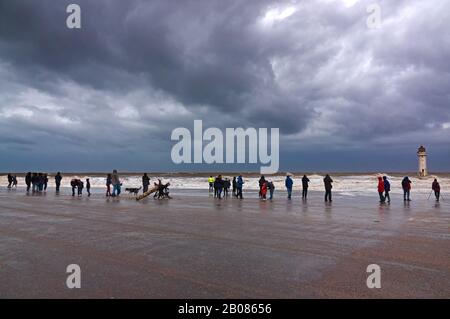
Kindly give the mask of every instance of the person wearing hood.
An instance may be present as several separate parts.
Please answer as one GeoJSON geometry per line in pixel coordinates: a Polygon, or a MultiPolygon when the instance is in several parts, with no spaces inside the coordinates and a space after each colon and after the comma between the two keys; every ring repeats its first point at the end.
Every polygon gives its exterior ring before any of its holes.
{"type": "Polygon", "coordinates": [[[308,178],[305,174],[302,179],[302,199],[306,200],[307,198],[308,189],[310,180],[308,178]]]}
{"type": "Polygon", "coordinates": [[[384,203],[385,201],[384,192],[385,190],[384,186],[384,182],[381,176],[379,176],[378,179],[378,191],[380,199],[380,203],[384,203]]]}
{"type": "Polygon", "coordinates": [[[265,181],[262,186],[261,189],[261,199],[265,201],[266,199],[267,192],[268,188],[267,186],[267,182],[265,181]]]}
{"type": "Polygon", "coordinates": [[[142,177],[143,193],[147,192],[150,184],[150,179],[147,174],[148,173],[144,173],[144,175],[142,177]]]}
{"type": "Polygon", "coordinates": [[[288,197],[286,198],[291,199],[292,194],[293,182],[293,181],[290,175],[288,174],[287,173],[285,181],[285,185],[287,190],[288,196],[288,197]]]}
{"type": "Polygon", "coordinates": [[[27,187],[27,190],[25,191],[29,192],[31,187],[32,173],[30,172],[28,172],[25,177],[25,183],[27,187]]]}
{"type": "Polygon", "coordinates": [[[209,192],[213,192],[214,190],[214,184],[215,178],[212,176],[211,175],[208,179],[209,187],[209,192]]]}
{"type": "Polygon", "coordinates": [[[327,174],[323,180],[324,181],[325,193],[325,202],[329,201],[332,202],[332,185],[333,181],[329,175],[327,174]]]}
{"type": "Polygon", "coordinates": [[[384,190],[384,196],[388,203],[390,203],[391,202],[390,195],[391,186],[389,180],[388,182],[387,176],[383,176],[384,190]]]}
{"type": "Polygon", "coordinates": [[[236,197],[242,199],[243,199],[243,194],[242,196],[243,190],[243,186],[244,182],[243,179],[241,175],[239,175],[236,181],[237,194],[236,197]]]}
{"type": "Polygon", "coordinates": [[[262,188],[266,181],[264,176],[263,174],[259,180],[259,197],[262,198],[262,188]]]}
{"type": "Polygon", "coordinates": [[[60,187],[62,179],[61,173],[59,172],[58,171],[55,177],[56,192],[59,193],[60,191],[60,187]]]}
{"type": "Polygon", "coordinates": [[[440,201],[440,185],[437,179],[434,179],[433,183],[432,184],[432,190],[434,191],[436,199],[436,201],[440,201]]]}
{"type": "Polygon", "coordinates": [[[121,192],[121,183],[117,170],[113,170],[113,172],[111,180],[113,186],[113,190],[112,197],[119,196],[121,192]]]}
{"type": "Polygon", "coordinates": [[[412,183],[408,177],[409,176],[405,176],[403,180],[402,181],[402,186],[404,194],[404,201],[411,201],[410,197],[411,185],[412,183]]]}

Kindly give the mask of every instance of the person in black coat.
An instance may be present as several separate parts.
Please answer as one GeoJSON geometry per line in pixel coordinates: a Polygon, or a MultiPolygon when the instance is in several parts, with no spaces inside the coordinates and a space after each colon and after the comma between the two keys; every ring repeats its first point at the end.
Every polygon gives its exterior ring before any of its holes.
{"type": "Polygon", "coordinates": [[[27,187],[27,192],[29,192],[31,187],[32,176],[31,172],[28,172],[25,177],[25,183],[27,187]]]}
{"type": "Polygon", "coordinates": [[[325,191],[325,202],[329,201],[328,200],[328,198],[331,203],[332,199],[332,185],[333,181],[329,175],[327,174],[323,181],[324,181],[325,191]]]}
{"type": "Polygon", "coordinates": [[[89,197],[91,196],[90,189],[91,187],[90,180],[88,177],[86,180],[86,190],[88,194],[88,198],[89,197]]]}
{"type": "Polygon", "coordinates": [[[78,184],[78,180],[76,179],[72,179],[70,183],[70,184],[72,188],[72,196],[75,196],[75,189],[77,188],[78,184]]]}
{"type": "Polygon", "coordinates": [[[82,180],[78,180],[77,182],[78,196],[82,196],[82,192],[84,187],[84,182],[83,184],[82,180]]]}
{"type": "Polygon", "coordinates": [[[302,199],[307,199],[307,196],[309,184],[310,181],[306,175],[304,175],[302,179],[302,199]]]}
{"type": "Polygon", "coordinates": [[[143,193],[147,192],[150,184],[150,179],[147,174],[148,173],[144,173],[143,177],[142,177],[143,193]]]}
{"type": "Polygon", "coordinates": [[[56,176],[55,177],[56,192],[59,193],[60,189],[61,181],[62,181],[62,177],[60,172],[57,172],[56,176]]]}
{"type": "Polygon", "coordinates": [[[223,180],[221,175],[219,175],[215,180],[214,185],[215,193],[215,197],[221,199],[221,196],[224,184],[223,180]]]}
{"type": "Polygon", "coordinates": [[[436,201],[439,201],[440,199],[440,192],[441,190],[440,185],[437,179],[434,179],[433,183],[432,184],[432,190],[434,191],[436,199],[436,201]]]}
{"type": "Polygon", "coordinates": [[[13,176],[10,174],[8,174],[7,177],[8,181],[8,185],[7,188],[11,188],[11,186],[13,182],[13,176]]]}
{"type": "Polygon", "coordinates": [[[224,197],[228,197],[229,193],[229,191],[231,184],[230,180],[227,178],[225,178],[225,180],[223,182],[224,197]]]}

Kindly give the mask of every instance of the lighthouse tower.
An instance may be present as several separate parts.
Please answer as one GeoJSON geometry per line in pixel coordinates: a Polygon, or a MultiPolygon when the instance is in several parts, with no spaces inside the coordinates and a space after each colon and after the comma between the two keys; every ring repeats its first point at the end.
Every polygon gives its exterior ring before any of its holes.
{"type": "Polygon", "coordinates": [[[422,145],[421,145],[418,150],[417,153],[419,164],[419,169],[418,173],[419,177],[425,177],[428,175],[427,164],[426,160],[427,158],[426,150],[424,146],[422,145]]]}

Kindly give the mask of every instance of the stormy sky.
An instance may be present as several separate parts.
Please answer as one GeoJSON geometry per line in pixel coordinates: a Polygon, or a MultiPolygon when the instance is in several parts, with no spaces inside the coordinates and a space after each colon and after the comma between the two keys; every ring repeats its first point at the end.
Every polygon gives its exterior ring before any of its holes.
{"type": "Polygon", "coordinates": [[[127,0],[0,0],[0,171],[42,170],[47,171],[105,171],[115,168],[128,171],[258,170],[260,165],[247,166],[229,165],[174,165],[169,154],[174,143],[170,139],[171,131],[178,127],[193,128],[193,119],[202,119],[205,127],[280,127],[280,170],[297,171],[414,171],[417,165],[416,150],[421,143],[428,147],[430,171],[450,171],[450,0],[325,0],[307,1],[223,0],[127,0]],[[81,29],[68,29],[66,8],[71,2],[81,6],[81,29]],[[367,6],[376,2],[381,7],[381,25],[377,28],[367,28],[367,6]]]}

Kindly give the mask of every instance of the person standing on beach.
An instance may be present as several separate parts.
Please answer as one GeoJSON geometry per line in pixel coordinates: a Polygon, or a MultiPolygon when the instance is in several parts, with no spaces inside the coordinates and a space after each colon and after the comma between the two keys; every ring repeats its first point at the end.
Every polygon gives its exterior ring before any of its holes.
{"type": "Polygon", "coordinates": [[[28,172],[25,177],[25,183],[27,187],[27,190],[25,191],[29,192],[31,187],[31,184],[32,176],[31,172],[28,172]]]}
{"type": "Polygon", "coordinates": [[[38,173],[38,191],[41,192],[43,191],[44,183],[44,175],[42,173],[38,173]]]}
{"type": "Polygon", "coordinates": [[[107,189],[106,193],[106,197],[112,196],[111,193],[112,177],[112,175],[110,174],[108,174],[106,180],[106,185],[107,189]]]}
{"type": "Polygon", "coordinates": [[[12,187],[17,188],[18,181],[17,180],[17,176],[15,175],[13,176],[12,187]]]}
{"type": "Polygon", "coordinates": [[[433,183],[432,184],[432,190],[433,190],[435,194],[436,200],[437,201],[439,202],[440,200],[440,184],[439,184],[437,179],[434,179],[433,183]]]}
{"type": "Polygon", "coordinates": [[[48,182],[48,176],[49,175],[45,174],[43,176],[43,188],[45,192],[47,190],[48,182]]]}
{"type": "Polygon", "coordinates": [[[228,197],[229,195],[229,191],[231,184],[229,178],[225,178],[224,183],[224,197],[228,197]]]}
{"type": "Polygon", "coordinates": [[[147,174],[148,173],[144,173],[143,177],[142,177],[143,193],[147,192],[150,184],[150,179],[147,174]]]}
{"type": "Polygon", "coordinates": [[[38,177],[37,173],[33,173],[31,181],[32,185],[32,191],[33,193],[37,191],[38,183],[38,177]]]}
{"type": "Polygon", "coordinates": [[[264,201],[266,200],[267,190],[268,190],[267,181],[265,181],[262,186],[261,189],[261,197],[264,201]]]}
{"type": "Polygon", "coordinates": [[[86,190],[88,194],[88,198],[89,197],[91,196],[90,189],[91,187],[90,180],[88,177],[86,180],[86,190]]]}
{"type": "Polygon", "coordinates": [[[402,181],[402,186],[404,194],[404,201],[411,201],[410,197],[411,185],[412,183],[406,175],[402,181]]]}
{"type": "Polygon", "coordinates": [[[305,200],[307,199],[307,196],[309,184],[310,181],[306,175],[304,175],[302,179],[302,199],[305,200]]]}
{"type": "Polygon", "coordinates": [[[288,197],[286,198],[291,199],[293,185],[293,181],[291,177],[290,178],[290,174],[287,174],[286,176],[285,185],[287,190],[288,196],[288,197]]]}
{"type": "Polygon", "coordinates": [[[264,175],[263,174],[259,180],[259,197],[262,198],[262,188],[263,186],[266,182],[264,175]]]}
{"type": "Polygon", "coordinates": [[[7,188],[11,188],[12,182],[13,184],[13,179],[12,174],[8,174],[7,177],[8,181],[8,185],[7,188]]]}
{"type": "Polygon", "coordinates": [[[61,173],[59,172],[58,171],[55,177],[54,176],[56,188],[56,193],[59,193],[60,191],[60,187],[62,179],[61,173]]]}
{"type": "Polygon", "coordinates": [[[221,199],[221,196],[223,188],[223,182],[222,177],[221,175],[217,175],[219,176],[215,179],[214,186],[215,190],[215,194],[218,199],[221,199]]]}
{"type": "Polygon", "coordinates": [[[119,176],[117,170],[113,170],[112,178],[113,192],[112,197],[119,196],[121,192],[121,184],[119,176]]]}
{"type": "Polygon", "coordinates": [[[387,176],[383,176],[384,192],[385,201],[387,198],[387,202],[390,203],[391,201],[390,196],[389,192],[390,193],[391,188],[390,183],[387,178],[387,176]]]}
{"type": "Polygon", "coordinates": [[[378,187],[377,187],[379,195],[380,201],[380,203],[384,203],[385,202],[384,191],[385,191],[384,186],[384,182],[381,176],[379,176],[378,179],[378,187]]]}
{"type": "Polygon", "coordinates": [[[72,188],[72,196],[75,196],[75,189],[76,189],[78,185],[78,181],[76,179],[72,179],[70,183],[70,184],[72,188]]]}
{"type": "Polygon", "coordinates": [[[212,176],[211,175],[208,179],[209,187],[209,191],[210,193],[214,191],[214,186],[215,178],[212,176]]]}
{"type": "Polygon", "coordinates": [[[242,199],[243,199],[243,186],[244,182],[242,177],[243,176],[239,175],[236,181],[236,185],[237,193],[236,197],[242,199]]]}
{"type": "Polygon", "coordinates": [[[270,181],[267,183],[267,187],[269,191],[269,200],[272,200],[273,199],[273,195],[274,193],[275,187],[272,181],[270,181]]]}
{"type": "Polygon", "coordinates": [[[223,181],[221,175],[219,175],[215,178],[214,179],[213,187],[214,189],[214,197],[217,198],[221,198],[221,194],[223,186],[223,181]]]}
{"type": "Polygon", "coordinates": [[[77,183],[78,195],[79,197],[82,196],[82,192],[84,187],[84,182],[83,184],[82,180],[78,180],[77,183]]]}
{"type": "Polygon", "coordinates": [[[333,181],[329,175],[327,174],[324,179],[325,193],[325,202],[329,201],[328,200],[328,198],[331,203],[332,201],[332,185],[333,181]]]}

